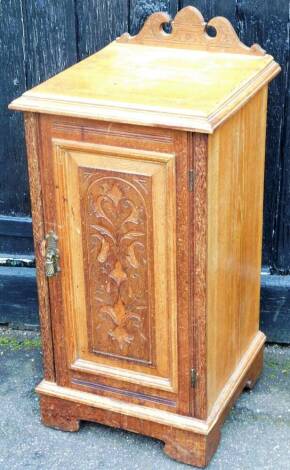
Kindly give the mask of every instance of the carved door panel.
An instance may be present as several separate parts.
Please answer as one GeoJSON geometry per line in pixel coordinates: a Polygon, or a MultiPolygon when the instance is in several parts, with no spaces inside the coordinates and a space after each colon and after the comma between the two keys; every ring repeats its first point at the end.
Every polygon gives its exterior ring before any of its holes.
{"type": "Polygon", "coordinates": [[[176,215],[175,154],[145,151],[105,145],[54,139],[52,147],[52,161],[56,199],[55,214],[61,264],[59,279],[63,301],[64,347],[70,385],[109,394],[120,390],[138,398],[153,400],[163,405],[173,404],[178,392],[177,343],[176,262],[176,215]]]}

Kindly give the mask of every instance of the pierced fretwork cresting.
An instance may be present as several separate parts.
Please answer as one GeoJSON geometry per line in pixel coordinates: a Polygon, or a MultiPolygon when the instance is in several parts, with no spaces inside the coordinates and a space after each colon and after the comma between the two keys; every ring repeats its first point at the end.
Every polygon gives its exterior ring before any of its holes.
{"type": "Polygon", "coordinates": [[[80,168],[79,172],[81,191],[83,238],[85,261],[88,317],[89,349],[94,353],[123,358],[149,364],[153,363],[152,313],[150,313],[153,291],[153,276],[148,255],[152,250],[152,237],[150,232],[152,213],[150,197],[151,191],[150,177],[130,175],[102,170],[97,171],[86,168],[80,168]]]}
{"type": "Polygon", "coordinates": [[[199,10],[191,6],[187,6],[179,11],[173,20],[166,12],[157,12],[149,16],[140,32],[135,37],[125,32],[121,37],[117,38],[117,42],[122,43],[168,47],[206,51],[237,53],[242,54],[262,56],[266,53],[258,44],[254,44],[250,47],[248,47],[240,41],[231,23],[225,17],[218,17],[212,18],[207,24],[199,10]],[[172,33],[166,33],[162,27],[166,24],[171,24],[172,29],[172,33]],[[206,32],[208,27],[212,28],[215,33],[213,37],[206,32]]]}

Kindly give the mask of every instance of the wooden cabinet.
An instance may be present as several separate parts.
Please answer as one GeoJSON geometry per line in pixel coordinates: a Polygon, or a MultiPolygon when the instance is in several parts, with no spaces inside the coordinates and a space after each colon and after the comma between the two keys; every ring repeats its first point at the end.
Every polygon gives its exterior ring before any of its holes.
{"type": "Polygon", "coordinates": [[[206,465],[217,446],[222,422],[231,406],[245,386],[252,387],[261,370],[264,336],[259,330],[259,291],[267,84],[279,72],[279,65],[257,45],[248,48],[240,42],[227,19],[215,18],[209,24],[216,32],[215,38],[208,36],[200,13],[190,6],[178,12],[169,35],[161,27],[170,20],[165,13],[152,14],[138,36],[123,35],[103,50],[26,93],[11,104],[10,108],[25,111],[26,130],[44,359],[44,379],[38,387],[43,424],[75,432],[81,420],[89,420],[149,435],[165,441],[165,451],[173,458],[198,466],[206,465]]]}

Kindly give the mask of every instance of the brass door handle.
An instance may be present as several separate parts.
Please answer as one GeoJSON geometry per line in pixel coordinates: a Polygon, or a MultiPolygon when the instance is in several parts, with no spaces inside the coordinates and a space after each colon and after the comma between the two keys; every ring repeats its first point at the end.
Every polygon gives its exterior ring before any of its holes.
{"type": "Polygon", "coordinates": [[[45,238],[46,242],[45,257],[45,273],[47,277],[51,277],[55,275],[59,272],[60,272],[59,261],[59,251],[57,247],[57,242],[58,238],[57,236],[53,231],[49,231],[45,238]]]}

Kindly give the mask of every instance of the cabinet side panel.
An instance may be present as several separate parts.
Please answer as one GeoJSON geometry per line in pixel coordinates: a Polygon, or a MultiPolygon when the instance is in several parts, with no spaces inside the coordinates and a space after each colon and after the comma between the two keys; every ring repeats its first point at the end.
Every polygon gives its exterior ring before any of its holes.
{"type": "Polygon", "coordinates": [[[237,113],[214,133],[209,139],[208,178],[208,259],[207,278],[208,326],[207,346],[208,350],[208,412],[259,329],[260,275],[261,261],[262,223],[265,140],[267,96],[267,86],[259,92],[237,113]]]}
{"type": "Polygon", "coordinates": [[[40,148],[39,123],[38,115],[31,113],[25,113],[25,129],[27,152],[29,176],[31,205],[32,210],[33,228],[34,243],[37,269],[37,282],[38,290],[39,310],[43,352],[44,377],[51,382],[55,380],[53,348],[51,325],[50,310],[47,280],[45,276],[44,265],[44,259],[41,253],[41,246],[45,237],[44,228],[42,194],[40,178],[39,160],[40,148]]]}

